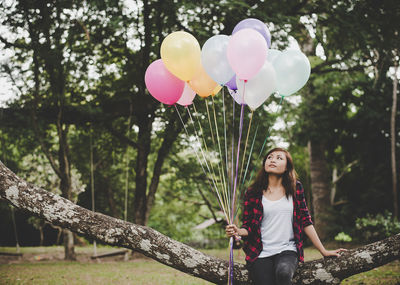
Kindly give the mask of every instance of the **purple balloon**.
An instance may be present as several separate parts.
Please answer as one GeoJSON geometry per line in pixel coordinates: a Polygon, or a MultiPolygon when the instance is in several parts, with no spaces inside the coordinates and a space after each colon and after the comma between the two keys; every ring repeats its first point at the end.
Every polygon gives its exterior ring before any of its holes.
{"type": "Polygon", "coordinates": [[[233,90],[237,90],[236,77],[236,75],[234,75],[231,79],[231,80],[224,84],[230,89],[233,90]]]}
{"type": "Polygon", "coordinates": [[[257,19],[253,18],[249,18],[239,22],[235,27],[232,33],[232,35],[238,31],[242,29],[248,28],[253,29],[259,32],[265,39],[269,49],[271,45],[271,35],[268,28],[267,27],[263,22],[257,19]]]}

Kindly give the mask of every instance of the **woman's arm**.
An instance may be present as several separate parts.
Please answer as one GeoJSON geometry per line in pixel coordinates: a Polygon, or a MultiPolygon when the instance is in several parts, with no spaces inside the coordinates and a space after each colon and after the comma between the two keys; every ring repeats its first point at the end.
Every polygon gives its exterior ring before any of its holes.
{"type": "Polygon", "coordinates": [[[334,250],[326,250],[322,243],[321,242],[313,225],[310,225],[306,227],[305,226],[304,231],[306,234],[310,239],[313,244],[320,252],[323,256],[335,256],[339,257],[340,256],[340,252],[344,251],[348,251],[347,250],[342,248],[334,250]]]}

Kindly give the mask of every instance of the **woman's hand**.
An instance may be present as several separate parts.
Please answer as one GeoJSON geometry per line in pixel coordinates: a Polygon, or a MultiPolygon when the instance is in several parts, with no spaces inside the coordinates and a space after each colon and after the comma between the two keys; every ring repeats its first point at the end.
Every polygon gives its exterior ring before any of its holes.
{"type": "Polygon", "coordinates": [[[340,257],[340,252],[344,252],[348,250],[347,249],[339,248],[340,249],[332,250],[326,250],[322,252],[321,252],[324,257],[333,256],[340,257]]]}
{"type": "Polygon", "coordinates": [[[237,239],[239,236],[239,230],[236,225],[232,224],[231,225],[227,225],[226,228],[226,233],[227,237],[230,237],[228,238],[235,236],[237,239]]]}

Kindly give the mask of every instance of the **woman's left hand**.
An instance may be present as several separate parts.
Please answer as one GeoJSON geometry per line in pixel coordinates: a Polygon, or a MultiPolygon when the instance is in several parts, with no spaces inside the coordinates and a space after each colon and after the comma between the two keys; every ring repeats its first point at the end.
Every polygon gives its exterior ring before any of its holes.
{"type": "Polygon", "coordinates": [[[340,252],[344,252],[348,250],[347,249],[339,248],[340,249],[332,250],[326,250],[321,254],[325,257],[332,256],[340,257],[340,252]]]}

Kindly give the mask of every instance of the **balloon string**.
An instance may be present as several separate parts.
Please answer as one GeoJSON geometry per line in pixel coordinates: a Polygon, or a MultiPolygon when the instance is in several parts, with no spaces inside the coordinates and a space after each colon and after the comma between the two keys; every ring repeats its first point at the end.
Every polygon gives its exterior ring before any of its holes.
{"type": "MultiPolygon", "coordinates": [[[[197,122],[199,126],[201,136],[204,143],[205,149],[208,154],[208,149],[206,141],[204,136],[204,132],[201,125],[199,119],[197,122]]],[[[198,114],[198,110],[197,112],[194,101],[192,105],[193,106],[195,113],[198,114]]]]}
{"type": "MultiPolygon", "coordinates": [[[[267,131],[265,139],[261,149],[258,155],[257,160],[259,159],[263,151],[268,138],[270,134],[271,128],[272,130],[272,125],[270,125],[267,131]]],[[[274,112],[278,114],[279,113],[283,110],[282,109],[284,98],[285,96],[282,95],[278,104],[277,110],[274,112]]],[[[255,168],[256,167],[254,167],[250,175],[249,181],[251,181],[254,174],[255,168]]]]}
{"type": "MultiPolygon", "coordinates": [[[[256,139],[258,132],[259,125],[257,125],[254,136],[252,142],[246,166],[245,172],[243,178],[241,182],[241,185],[239,189],[240,192],[239,192],[238,196],[243,193],[244,189],[244,185],[247,175],[250,163],[252,152],[253,154],[253,151],[256,139]]],[[[234,220],[235,220],[239,211],[239,207],[236,207],[235,215],[234,216],[234,220]]]]}
{"type": "Polygon", "coordinates": [[[229,259],[228,276],[228,284],[231,285],[233,284],[233,276],[234,270],[233,250],[233,246],[234,238],[232,237],[230,238],[229,247],[230,254],[229,259]]]}
{"type": "MultiPolygon", "coordinates": [[[[202,140],[204,143],[205,149],[207,154],[209,154],[209,153],[206,140],[204,136],[204,132],[201,126],[200,121],[198,121],[198,123],[200,130],[202,138],[202,140]]],[[[210,159],[209,159],[210,161],[211,171],[215,181],[217,180],[216,177],[215,171],[210,159]]],[[[224,199],[224,204],[227,210],[228,208],[229,210],[229,205],[227,201],[225,200],[224,199]]],[[[195,104],[193,101],[193,107],[196,113],[198,113],[195,106],[195,104]]],[[[221,175],[220,176],[221,178],[221,175]]]]}
{"type": "MultiPolygon", "coordinates": [[[[209,125],[212,139],[213,145],[214,150],[215,148],[215,141],[214,137],[213,128],[211,122],[211,117],[209,111],[208,104],[207,100],[204,100],[206,106],[208,118],[209,125]]],[[[203,140],[205,145],[206,151],[209,155],[210,152],[208,150],[206,140],[204,136],[204,132],[202,130],[203,140]]],[[[210,163],[213,175],[216,177],[214,168],[212,163],[210,163]]],[[[219,173],[221,177],[220,171],[219,169],[219,173]]],[[[221,179],[220,182],[221,183],[222,183],[221,179]]],[[[199,125],[201,126],[200,122],[199,125]]],[[[222,184],[221,186],[223,187],[222,184]]],[[[215,179],[216,181],[216,178],[215,179]]]]}
{"type": "Polygon", "coordinates": [[[205,103],[208,116],[208,118],[210,129],[212,140],[214,146],[215,148],[215,141],[214,137],[213,130],[210,117],[208,105],[207,99],[204,100],[205,103]]]}
{"type": "MultiPolygon", "coordinates": [[[[252,121],[254,112],[255,111],[251,110],[250,117],[249,125],[248,127],[246,139],[245,144],[245,146],[242,159],[241,169],[239,178],[239,182],[241,181],[244,165],[246,153],[248,142],[249,134],[251,129],[252,121]]],[[[251,154],[250,152],[249,157],[251,154]]]]}
{"type": "Polygon", "coordinates": [[[237,146],[236,163],[236,169],[234,182],[233,193],[232,197],[233,197],[232,201],[231,218],[232,223],[233,221],[233,217],[235,206],[236,189],[238,173],[239,164],[240,148],[241,139],[242,133],[243,124],[244,104],[242,104],[241,107],[240,123],[239,130],[239,137],[237,146]]]}
{"type": "MultiPolygon", "coordinates": [[[[198,154],[198,152],[196,148],[195,148],[192,143],[191,145],[194,151],[198,161],[206,177],[207,177],[207,173],[204,168],[203,164],[198,154]]],[[[174,106],[176,111],[184,128],[185,132],[189,139],[190,136],[187,130],[185,123],[184,123],[180,114],[175,104],[174,106]]],[[[212,190],[217,193],[217,197],[218,195],[218,191],[214,181],[213,179],[212,181],[214,185],[214,188],[213,187],[208,179],[207,179],[212,190]]],[[[218,199],[217,199],[219,203],[221,208],[223,211],[226,217],[228,217],[226,210],[220,202],[220,198],[218,197],[218,199]]],[[[207,163],[206,159],[205,161],[208,169],[209,169],[207,163]]]]}
{"type": "Polygon", "coordinates": [[[216,135],[218,144],[219,154],[220,158],[219,159],[218,168],[223,188],[224,195],[229,206],[229,195],[227,189],[225,177],[224,163],[223,157],[221,149],[221,145],[219,137],[218,126],[216,116],[215,105],[214,101],[214,97],[212,95],[212,104],[213,108],[214,122],[216,130],[216,135]]]}
{"type": "MultiPolygon", "coordinates": [[[[229,174],[228,160],[227,143],[226,124],[225,104],[224,97],[224,88],[222,88],[223,109],[223,113],[224,131],[224,137],[225,155],[225,156],[226,176],[226,183],[228,188],[228,192],[230,193],[229,174]]],[[[230,201],[228,201],[229,203],[230,205],[230,201]]]]}
{"type": "MultiPolygon", "coordinates": [[[[199,120],[197,121],[200,129],[200,135],[201,133],[202,141],[203,141],[206,153],[209,153],[206,138],[205,140],[204,132],[199,120]]],[[[210,161],[210,163],[211,169],[214,176],[215,177],[216,177],[215,172],[213,166],[210,161]]],[[[196,113],[196,114],[198,113],[195,106],[195,104],[193,101],[193,106],[194,110],[196,113]]],[[[195,125],[193,123],[193,125],[195,129],[195,125]]],[[[193,119],[192,120],[193,122],[193,119]]]]}
{"type": "Polygon", "coordinates": [[[206,164],[206,166],[213,180],[213,182],[215,186],[217,197],[220,201],[220,206],[223,211],[224,212],[226,217],[228,217],[228,212],[226,209],[230,210],[229,209],[226,199],[223,199],[219,190],[218,189],[216,181],[217,181],[212,165],[211,160],[210,163],[212,170],[212,174],[211,172],[207,162],[206,157],[204,153],[202,146],[201,148],[201,143],[198,136],[197,131],[195,127],[194,121],[191,115],[189,108],[187,108],[188,113],[195,131],[196,138],[200,146],[201,151],[206,164]]]}
{"type": "Polygon", "coordinates": [[[232,103],[233,105],[232,110],[233,108],[232,118],[232,131],[231,148],[231,191],[233,191],[234,183],[234,136],[235,118],[235,101],[233,98],[232,103]]]}
{"type": "Polygon", "coordinates": [[[259,125],[257,125],[254,137],[253,138],[253,139],[250,151],[250,155],[248,157],[246,168],[244,175],[244,176],[241,182],[242,182],[242,187],[241,187],[242,189],[247,175],[248,169],[250,163],[251,157],[252,152],[253,154],[253,150],[257,135],[258,131],[259,125]]]}

